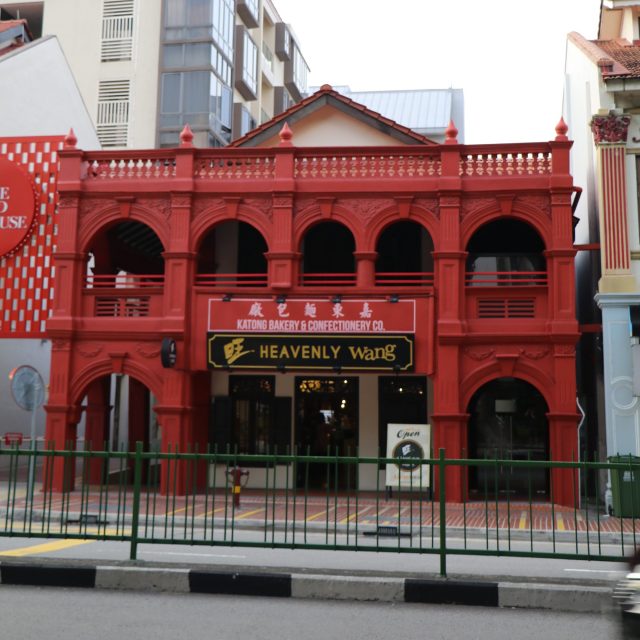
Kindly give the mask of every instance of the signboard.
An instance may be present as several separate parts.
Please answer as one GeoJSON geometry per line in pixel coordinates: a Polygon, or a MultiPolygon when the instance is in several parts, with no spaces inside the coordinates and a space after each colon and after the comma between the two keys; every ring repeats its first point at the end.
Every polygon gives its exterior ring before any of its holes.
{"type": "Polygon", "coordinates": [[[0,158],[0,256],[10,255],[20,247],[30,234],[35,220],[35,195],[32,183],[25,172],[16,164],[4,158],[0,158]]]}
{"type": "Polygon", "coordinates": [[[162,339],[160,356],[163,368],[171,368],[175,367],[177,356],[177,349],[175,340],[168,337],[162,339]]]}
{"type": "Polygon", "coordinates": [[[430,486],[430,466],[426,464],[420,465],[417,460],[430,457],[431,429],[429,424],[397,424],[389,423],[387,427],[387,445],[386,458],[394,458],[398,462],[386,464],[386,486],[391,488],[414,489],[426,488],[430,486]]]}
{"type": "Polygon", "coordinates": [[[208,350],[207,359],[209,368],[266,369],[343,370],[369,370],[412,371],[414,366],[414,335],[336,335],[221,333],[209,333],[207,343],[208,350]]]}
{"type": "Polygon", "coordinates": [[[385,299],[308,299],[236,298],[225,300],[221,298],[209,298],[208,327],[209,332],[254,333],[372,334],[386,333],[397,334],[414,334],[416,329],[416,301],[411,299],[392,302],[385,299]]]}

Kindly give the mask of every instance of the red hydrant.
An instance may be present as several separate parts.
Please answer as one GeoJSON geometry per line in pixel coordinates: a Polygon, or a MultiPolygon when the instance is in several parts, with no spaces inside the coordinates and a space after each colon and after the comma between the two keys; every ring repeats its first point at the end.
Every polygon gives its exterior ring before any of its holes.
{"type": "Polygon", "coordinates": [[[227,471],[232,483],[233,503],[235,508],[240,508],[240,500],[241,488],[247,485],[249,475],[249,471],[238,467],[233,467],[227,471]],[[242,477],[246,477],[244,484],[242,481],[242,477]]]}

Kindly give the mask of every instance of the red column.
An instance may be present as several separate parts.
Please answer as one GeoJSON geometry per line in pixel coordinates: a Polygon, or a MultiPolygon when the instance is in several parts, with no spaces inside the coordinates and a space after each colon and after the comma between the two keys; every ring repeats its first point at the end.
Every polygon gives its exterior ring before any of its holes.
{"type": "MultiPolygon", "coordinates": [[[[74,408],[69,406],[55,406],[47,405],[46,447],[50,450],[62,451],[75,449],[76,437],[76,425],[74,421],[74,408]]],[[[75,459],[71,457],[56,456],[54,459],[46,458],[43,471],[43,491],[62,492],[72,491],[75,486],[75,459]]]]}
{"type": "MultiPolygon", "coordinates": [[[[440,449],[445,449],[445,457],[449,459],[466,457],[468,414],[432,414],[433,432],[433,449],[432,456],[437,459],[440,449]]],[[[467,495],[467,471],[465,467],[452,466],[446,468],[445,476],[446,484],[446,493],[445,497],[447,502],[461,502],[467,495]]],[[[437,495],[438,488],[438,474],[434,469],[434,495],[437,495]]],[[[437,393],[434,385],[434,393],[437,393]]]]}
{"type": "Polygon", "coordinates": [[[371,289],[375,286],[375,265],[378,254],[375,252],[370,252],[362,251],[360,252],[354,252],[354,257],[357,262],[357,285],[360,289],[364,288],[371,289]]]}
{"type": "MultiPolygon", "coordinates": [[[[578,460],[578,448],[577,417],[571,414],[548,413],[550,440],[550,456],[552,461],[565,461],[572,462],[578,460]]],[[[578,504],[579,498],[578,471],[570,468],[554,468],[551,474],[551,494],[550,499],[556,504],[572,507],[578,504]]]]}
{"type": "MultiPolygon", "coordinates": [[[[154,407],[157,415],[161,434],[161,451],[168,453],[185,453],[199,451],[206,452],[206,427],[202,423],[195,427],[195,416],[203,413],[194,410],[194,397],[198,388],[202,397],[204,385],[200,378],[187,371],[166,370],[162,404],[154,407]]],[[[193,492],[193,465],[173,459],[161,461],[161,491],[182,495],[188,490],[193,492]]]]}

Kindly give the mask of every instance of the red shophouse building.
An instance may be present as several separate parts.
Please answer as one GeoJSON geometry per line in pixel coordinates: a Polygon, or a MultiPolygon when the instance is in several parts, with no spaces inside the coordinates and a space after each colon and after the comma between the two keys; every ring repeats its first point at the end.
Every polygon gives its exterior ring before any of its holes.
{"type": "MultiPolygon", "coordinates": [[[[317,452],[330,443],[343,453],[357,449],[361,456],[384,454],[387,423],[431,423],[433,453],[444,447],[447,457],[500,457],[571,460],[577,456],[575,349],[578,333],[574,303],[573,193],[566,125],[559,123],[554,141],[528,144],[458,145],[453,124],[442,146],[418,139],[370,147],[300,147],[285,120],[293,115],[287,112],[268,125],[281,131],[276,146],[195,149],[187,127],[176,150],[82,152],[70,134],[61,155],[55,297],[47,332],[52,341],[50,392],[47,407],[47,438],[59,449],[76,440],[76,426],[85,410],[85,443],[97,450],[108,437],[113,374],[128,376],[128,440],[149,442],[154,415],[163,450],[232,446],[242,453],[263,453],[275,446],[317,452]]],[[[536,492],[559,503],[573,504],[572,472],[559,470],[532,478],[536,492]]],[[[481,474],[448,468],[447,499],[455,502],[481,488],[481,474]]],[[[365,490],[373,481],[365,472],[358,481],[365,490]]],[[[517,473],[509,479],[511,491],[519,491],[517,473]]],[[[53,485],[63,486],[60,468],[53,485]]]]}

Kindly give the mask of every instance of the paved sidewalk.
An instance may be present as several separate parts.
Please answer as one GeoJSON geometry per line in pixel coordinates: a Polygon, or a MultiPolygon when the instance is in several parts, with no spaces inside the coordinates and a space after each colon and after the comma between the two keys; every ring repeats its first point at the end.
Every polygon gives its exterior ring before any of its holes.
{"type": "MultiPolygon", "coordinates": [[[[197,521],[218,518],[233,519],[235,526],[284,526],[300,528],[310,523],[323,524],[329,528],[338,530],[393,526],[410,529],[440,527],[440,503],[406,497],[373,497],[367,493],[324,496],[316,494],[305,496],[277,491],[260,492],[246,489],[242,494],[239,509],[234,506],[231,494],[219,489],[216,493],[169,497],[154,493],[142,494],[140,504],[140,524],[152,518],[157,522],[176,517],[197,521]]],[[[618,538],[622,535],[640,538],[640,518],[619,518],[610,516],[590,505],[578,509],[545,503],[530,503],[522,501],[471,501],[464,503],[446,503],[446,528],[481,532],[501,530],[515,532],[543,532],[559,534],[570,532],[597,534],[618,538]]],[[[95,485],[84,492],[78,491],[67,494],[52,494],[36,493],[32,506],[34,514],[59,513],[68,515],[93,514],[104,520],[130,521],[133,504],[132,488],[110,487],[108,491],[95,485]]],[[[26,484],[21,483],[9,496],[5,485],[0,485],[0,513],[22,513],[26,505],[26,484]]]]}

